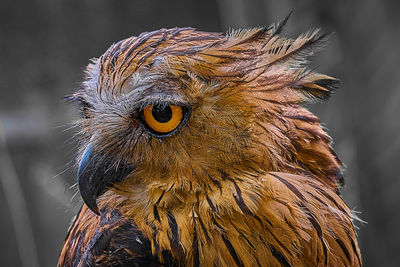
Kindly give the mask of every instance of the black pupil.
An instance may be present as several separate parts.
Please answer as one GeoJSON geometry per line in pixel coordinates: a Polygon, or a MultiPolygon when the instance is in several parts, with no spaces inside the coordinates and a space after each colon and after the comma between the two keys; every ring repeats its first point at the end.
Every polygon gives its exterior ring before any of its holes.
{"type": "Polygon", "coordinates": [[[172,116],[172,111],[169,105],[166,106],[156,105],[152,107],[152,114],[155,120],[161,123],[165,123],[171,120],[172,116]]]}

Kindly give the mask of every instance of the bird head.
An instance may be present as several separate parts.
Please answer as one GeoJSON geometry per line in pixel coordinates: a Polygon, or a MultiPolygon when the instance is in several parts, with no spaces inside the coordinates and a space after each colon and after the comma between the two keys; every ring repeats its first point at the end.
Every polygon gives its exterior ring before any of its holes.
{"type": "Polygon", "coordinates": [[[149,186],[174,185],[193,194],[222,183],[228,179],[238,179],[245,174],[250,178],[267,171],[286,171],[294,173],[307,173],[334,187],[340,179],[340,163],[331,148],[329,138],[321,127],[317,118],[301,105],[307,102],[327,98],[337,83],[336,79],[307,69],[308,57],[324,44],[326,37],[315,30],[294,39],[279,37],[284,21],[270,27],[237,31],[225,35],[216,33],[199,32],[189,28],[162,29],[126,39],[114,44],[100,57],[91,61],[87,68],[85,80],[80,88],[67,99],[78,103],[83,115],[77,122],[81,130],[81,148],[78,171],[78,184],[83,200],[92,211],[98,213],[97,198],[108,189],[122,193],[149,186]]]}

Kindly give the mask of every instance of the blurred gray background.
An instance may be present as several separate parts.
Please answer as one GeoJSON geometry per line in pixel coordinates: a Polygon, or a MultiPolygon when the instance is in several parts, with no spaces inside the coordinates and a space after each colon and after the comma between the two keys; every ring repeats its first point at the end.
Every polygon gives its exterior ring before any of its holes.
{"type": "Polygon", "coordinates": [[[77,115],[73,107],[63,102],[61,98],[77,88],[82,78],[82,71],[90,58],[100,56],[112,43],[129,36],[164,27],[191,26],[204,31],[226,31],[230,28],[239,28],[268,25],[281,19],[294,9],[294,13],[286,28],[286,34],[293,37],[313,27],[322,27],[325,32],[337,32],[329,45],[315,60],[313,66],[320,71],[342,79],[341,87],[328,102],[310,106],[326,126],[335,142],[335,149],[346,165],[346,185],[342,192],[347,202],[367,224],[357,224],[365,266],[399,266],[400,262],[400,181],[399,177],[400,169],[400,79],[399,62],[400,18],[398,1],[359,0],[328,1],[314,0],[291,1],[287,0],[205,0],[199,1],[177,0],[173,1],[153,0],[2,0],[0,6],[0,233],[0,266],[55,266],[62,242],[72,217],[80,206],[79,196],[74,196],[75,170],[73,166],[76,148],[70,123],[77,115]]]}

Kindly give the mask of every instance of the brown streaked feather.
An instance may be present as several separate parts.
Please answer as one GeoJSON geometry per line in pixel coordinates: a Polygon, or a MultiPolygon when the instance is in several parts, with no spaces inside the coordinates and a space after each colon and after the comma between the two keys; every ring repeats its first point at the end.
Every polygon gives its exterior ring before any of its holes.
{"type": "Polygon", "coordinates": [[[151,254],[151,249],[150,242],[138,229],[133,221],[123,218],[118,209],[110,210],[103,210],[101,217],[94,215],[84,204],[72,224],[59,259],[58,266],[165,266],[166,261],[173,264],[172,256],[165,252],[163,262],[161,262],[151,254]]]}
{"type": "Polygon", "coordinates": [[[156,240],[150,240],[142,233],[153,227],[142,222],[136,226],[132,219],[128,220],[121,217],[118,210],[104,212],[101,217],[95,216],[84,206],[74,223],[65,242],[74,246],[62,252],[60,266],[79,266],[72,261],[80,258],[85,262],[96,263],[100,266],[126,263],[155,264],[165,263],[173,259],[165,259],[165,254],[160,254],[161,258],[153,257],[151,247],[156,245],[165,250],[170,251],[181,264],[185,262],[190,266],[213,264],[245,266],[260,265],[304,266],[322,264],[329,266],[361,266],[360,257],[358,248],[353,246],[356,238],[349,210],[337,194],[332,189],[314,190],[325,187],[320,182],[301,176],[283,173],[270,173],[259,177],[260,183],[237,182],[237,186],[242,189],[243,201],[250,211],[259,217],[248,216],[249,212],[237,206],[221,208],[221,202],[235,203],[236,191],[235,187],[230,189],[226,188],[218,199],[214,198],[215,205],[220,207],[218,211],[209,206],[209,201],[201,198],[194,200],[195,205],[186,205],[160,211],[160,217],[168,220],[168,224],[156,224],[156,240]],[[196,214],[191,223],[201,225],[202,230],[198,231],[196,227],[187,227],[182,217],[175,218],[173,214],[187,214],[193,207],[196,214]],[[161,233],[167,233],[167,244],[160,237],[161,233]],[[230,255],[230,258],[216,260],[219,255],[230,255]],[[194,251],[185,255],[183,251],[194,251]],[[200,209],[206,203],[208,208],[200,209]],[[181,239],[190,236],[187,241],[181,239]],[[232,191],[232,195],[224,191],[232,191]],[[254,198],[259,199],[253,204],[254,198]],[[140,245],[136,238],[140,238],[140,245]]]}
{"type": "Polygon", "coordinates": [[[81,127],[81,143],[85,145],[90,142],[99,161],[110,162],[109,169],[128,164],[135,167],[123,180],[116,177],[97,201],[102,216],[95,216],[85,205],[70,229],[60,257],[59,266],[138,264],[193,266],[360,266],[362,262],[350,211],[338,193],[343,180],[342,164],[332,148],[331,139],[322,127],[318,118],[301,104],[328,97],[339,81],[334,78],[307,69],[308,58],[324,43],[326,36],[318,36],[318,31],[312,31],[295,39],[279,37],[284,22],[278,25],[260,29],[238,31],[226,36],[216,33],[199,32],[189,28],[162,29],[126,39],[111,46],[105,54],[88,66],[86,79],[81,88],[69,98],[80,103],[85,116],[76,123],[81,127]],[[137,116],[146,106],[165,102],[187,106],[190,110],[190,119],[175,133],[162,139],[149,134],[137,116]]]}

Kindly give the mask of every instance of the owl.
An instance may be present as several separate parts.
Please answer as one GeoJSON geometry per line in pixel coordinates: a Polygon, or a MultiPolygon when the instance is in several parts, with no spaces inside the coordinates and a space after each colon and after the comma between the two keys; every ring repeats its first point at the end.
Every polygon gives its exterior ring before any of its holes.
{"type": "Polygon", "coordinates": [[[84,204],[70,227],[59,258],[58,266],[361,266],[362,262],[350,210],[340,196],[339,190],[343,181],[342,164],[332,148],[331,139],[321,126],[319,119],[304,107],[306,103],[327,99],[338,83],[337,79],[316,72],[308,67],[310,57],[326,42],[327,36],[314,29],[294,39],[280,36],[285,20],[269,27],[235,31],[225,34],[196,31],[191,28],[162,29],[126,39],[114,44],[100,57],[91,61],[86,70],[86,76],[80,88],[66,99],[77,104],[82,115],[75,123],[79,127],[78,186],[84,204]]]}

